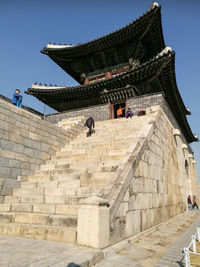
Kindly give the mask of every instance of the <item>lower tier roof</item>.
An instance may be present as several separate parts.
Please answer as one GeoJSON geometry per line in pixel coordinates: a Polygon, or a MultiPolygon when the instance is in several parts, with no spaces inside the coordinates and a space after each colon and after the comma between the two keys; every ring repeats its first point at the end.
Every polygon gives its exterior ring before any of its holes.
{"type": "Polygon", "coordinates": [[[190,114],[183,102],[176,83],[175,70],[175,52],[168,50],[167,52],[161,53],[149,61],[135,68],[107,79],[88,84],[70,87],[56,87],[50,86],[34,85],[25,92],[26,93],[34,96],[51,107],[59,111],[65,111],[105,103],[106,95],[110,95],[112,92],[119,91],[118,95],[122,98],[126,98],[148,94],[162,92],[180,127],[188,142],[197,141],[193,134],[187,121],[186,115],[190,114]]]}

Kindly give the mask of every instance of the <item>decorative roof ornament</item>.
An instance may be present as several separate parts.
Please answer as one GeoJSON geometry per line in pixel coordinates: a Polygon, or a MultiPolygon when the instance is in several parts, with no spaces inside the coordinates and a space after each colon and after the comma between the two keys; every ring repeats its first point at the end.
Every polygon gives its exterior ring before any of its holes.
{"type": "Polygon", "coordinates": [[[183,149],[187,150],[188,148],[189,147],[185,144],[182,144],[182,149],[185,150],[183,149]]]}
{"type": "Polygon", "coordinates": [[[172,52],[172,48],[168,46],[167,46],[155,57],[157,58],[164,55],[165,54],[169,54],[167,53],[172,52]]]}
{"type": "Polygon", "coordinates": [[[188,113],[188,115],[191,115],[191,112],[189,108],[187,106],[186,109],[188,113]]]}
{"type": "Polygon", "coordinates": [[[193,159],[192,164],[196,164],[196,160],[194,160],[193,159]]]}
{"type": "Polygon", "coordinates": [[[40,85],[42,85],[41,81],[39,84],[40,85]]]}
{"type": "Polygon", "coordinates": [[[198,140],[198,136],[194,133],[194,136],[196,140],[198,140]]]}
{"type": "Polygon", "coordinates": [[[160,5],[156,2],[153,2],[151,6],[151,10],[152,9],[159,6],[160,5]]]}
{"type": "Polygon", "coordinates": [[[173,131],[173,135],[176,136],[180,136],[180,130],[178,129],[174,129],[173,131]]]}
{"type": "Polygon", "coordinates": [[[37,82],[35,82],[34,85],[37,85],[37,82]]]}

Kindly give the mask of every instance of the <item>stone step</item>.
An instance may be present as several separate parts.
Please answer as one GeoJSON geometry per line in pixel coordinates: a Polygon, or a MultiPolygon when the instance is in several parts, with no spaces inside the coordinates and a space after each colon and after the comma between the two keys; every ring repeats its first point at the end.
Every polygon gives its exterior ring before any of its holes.
{"type": "Polygon", "coordinates": [[[84,204],[84,199],[88,196],[83,196],[65,195],[32,195],[34,194],[30,195],[10,196],[5,196],[4,203],[18,203],[37,204],[68,204],[73,205],[73,204],[77,205],[84,204]]]}
{"type": "Polygon", "coordinates": [[[22,237],[48,240],[58,242],[76,243],[76,238],[77,232],[75,227],[71,228],[67,227],[55,226],[51,226],[32,224],[28,224],[8,223],[0,223],[0,234],[5,235],[17,236],[22,237]]]}
{"type": "Polygon", "coordinates": [[[41,165],[40,170],[40,171],[43,170],[63,170],[68,169],[70,164],[69,163],[65,164],[57,164],[53,161],[49,162],[48,164],[46,163],[45,165],[41,165]]]}
{"type": "Polygon", "coordinates": [[[50,214],[57,214],[72,215],[77,216],[78,214],[78,210],[80,206],[80,205],[60,204],[35,204],[17,203],[1,203],[0,206],[0,212],[32,212],[50,214]]]}
{"type": "Polygon", "coordinates": [[[57,151],[56,153],[56,157],[63,156],[67,157],[72,154],[73,155],[79,156],[84,155],[87,153],[87,150],[83,149],[73,149],[69,151],[57,151]]]}
{"type": "Polygon", "coordinates": [[[13,196],[32,195],[67,195],[76,195],[77,189],[76,187],[60,187],[58,188],[17,188],[13,189],[13,196]]]}
{"type": "Polygon", "coordinates": [[[103,186],[101,187],[107,186],[111,179],[114,174],[114,172],[96,172],[94,173],[88,173],[82,174],[80,179],[81,187],[98,187],[103,186]]]}
{"type": "Polygon", "coordinates": [[[20,188],[47,188],[45,189],[49,188],[70,187],[76,187],[76,188],[80,186],[80,180],[78,179],[69,180],[71,179],[65,179],[67,180],[56,181],[58,180],[53,180],[46,182],[22,182],[20,188]]]}
{"type": "Polygon", "coordinates": [[[51,181],[51,175],[41,175],[37,174],[39,175],[35,175],[29,176],[27,178],[27,182],[44,182],[51,181]]]}
{"type": "Polygon", "coordinates": [[[35,173],[36,176],[52,175],[67,174],[80,174],[81,170],[80,170],[76,168],[77,169],[69,168],[65,168],[67,169],[63,169],[57,170],[59,169],[49,170],[37,170],[35,173]]]}
{"type": "Polygon", "coordinates": [[[68,215],[50,214],[52,215],[41,213],[28,213],[18,212],[20,213],[14,212],[0,212],[0,223],[9,223],[14,222],[12,223],[32,224],[39,224],[53,226],[77,227],[77,218],[76,216],[68,215]]]}
{"type": "Polygon", "coordinates": [[[101,188],[99,185],[97,188],[85,187],[81,187],[77,188],[77,196],[88,196],[86,197],[94,196],[98,196],[101,190],[101,188]]]}
{"type": "Polygon", "coordinates": [[[56,174],[55,173],[51,174],[39,175],[38,174],[34,176],[30,176],[27,178],[27,182],[48,182],[56,180],[57,181],[61,181],[65,180],[66,182],[66,180],[70,181],[73,180],[78,179],[80,178],[80,174],[70,173],[68,174],[64,173],[60,173],[56,174]]]}

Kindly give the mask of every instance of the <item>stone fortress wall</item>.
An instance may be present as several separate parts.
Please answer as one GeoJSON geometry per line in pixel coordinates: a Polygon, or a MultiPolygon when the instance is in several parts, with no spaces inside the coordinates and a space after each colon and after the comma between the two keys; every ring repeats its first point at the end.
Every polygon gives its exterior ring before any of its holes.
{"type": "MultiPolygon", "coordinates": [[[[170,218],[186,210],[187,206],[186,201],[188,194],[198,196],[199,185],[196,173],[195,162],[191,153],[190,155],[190,148],[186,147],[180,135],[176,135],[176,131],[171,122],[161,108],[155,107],[160,110],[160,114],[153,123],[153,133],[150,139],[146,144],[137,168],[130,181],[130,183],[123,199],[114,217],[113,224],[113,230],[110,235],[110,243],[114,243],[122,239],[145,230],[170,218]]],[[[139,157],[139,152],[137,156],[139,157]]]]}
{"type": "MultiPolygon", "coordinates": [[[[199,188],[193,155],[173,116],[163,99],[162,95],[156,95],[154,101],[163,101],[161,104],[147,108],[147,116],[141,117],[134,117],[128,120],[124,119],[124,123],[132,122],[136,130],[132,132],[133,140],[132,146],[121,149],[128,149],[126,154],[119,163],[118,167],[108,185],[100,196],[100,202],[89,198],[79,209],[77,216],[77,244],[100,248],[105,247],[145,230],[182,212],[186,209],[186,199],[189,194],[198,196],[199,188]],[[109,206],[103,205],[109,202],[109,206]],[[103,217],[104,222],[100,223],[103,217]],[[91,236],[91,226],[93,231],[91,236]]],[[[24,177],[26,182],[26,176],[34,175],[35,171],[58,151],[67,146],[69,142],[76,135],[70,128],[62,129],[50,123],[31,113],[0,100],[0,166],[1,196],[13,193],[12,188],[17,187],[24,177]]],[[[99,126],[110,128],[112,124],[120,125],[120,120],[99,122],[99,126]]],[[[95,142],[104,142],[104,138],[97,133],[95,142]]],[[[144,108],[144,101],[153,103],[152,97],[142,99],[144,108]]],[[[135,104],[138,105],[139,99],[135,99],[135,104]]],[[[87,141],[80,138],[79,143],[87,141]]],[[[79,179],[84,179],[84,174],[79,179]]]]}
{"type": "Polygon", "coordinates": [[[144,119],[144,124],[140,131],[136,133],[135,137],[139,139],[129,150],[126,157],[122,161],[117,170],[114,178],[104,192],[103,198],[107,199],[109,204],[109,209],[100,205],[93,206],[89,205],[84,207],[79,210],[78,221],[78,243],[100,248],[113,244],[131,236],[146,230],[172,217],[185,211],[187,207],[186,200],[188,195],[194,195],[198,198],[199,187],[194,160],[190,148],[184,141],[181,133],[178,129],[174,128],[171,118],[167,116],[162,107],[157,105],[147,109],[147,114],[151,119],[148,124],[144,119]],[[98,229],[93,223],[93,221],[100,221],[102,216],[107,223],[101,225],[98,229]],[[91,226],[97,229],[96,239],[92,236],[89,240],[91,226]],[[86,213],[88,218],[83,220],[86,213]],[[88,224],[83,225],[85,220],[88,224]]]}
{"type": "Polygon", "coordinates": [[[71,134],[60,128],[48,122],[42,120],[41,117],[31,113],[23,109],[18,108],[4,100],[0,99],[0,196],[11,194],[13,187],[18,187],[20,178],[21,176],[25,176],[33,174],[35,170],[38,170],[42,164],[54,154],[58,150],[66,144],[67,140],[71,140],[71,134]]]}

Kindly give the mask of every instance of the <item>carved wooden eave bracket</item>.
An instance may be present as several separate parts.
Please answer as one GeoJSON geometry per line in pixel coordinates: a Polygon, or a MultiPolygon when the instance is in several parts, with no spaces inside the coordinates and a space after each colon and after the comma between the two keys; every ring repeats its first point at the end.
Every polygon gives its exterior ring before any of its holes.
{"type": "Polygon", "coordinates": [[[101,101],[104,103],[109,103],[107,102],[114,103],[115,103],[122,100],[126,100],[127,99],[135,96],[138,95],[138,89],[133,86],[128,86],[124,88],[120,88],[110,91],[109,91],[106,89],[103,90],[100,94],[101,101]]]}

